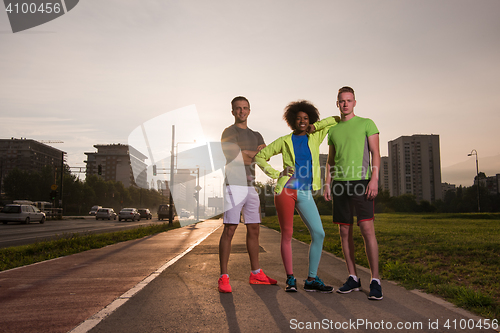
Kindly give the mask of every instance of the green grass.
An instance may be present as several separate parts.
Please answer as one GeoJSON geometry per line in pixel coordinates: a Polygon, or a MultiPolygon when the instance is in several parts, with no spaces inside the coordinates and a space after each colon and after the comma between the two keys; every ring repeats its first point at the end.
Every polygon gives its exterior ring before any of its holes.
{"type": "Polygon", "coordinates": [[[159,233],[180,227],[177,221],[172,224],[165,223],[148,226],[142,226],[133,229],[103,234],[68,234],[60,236],[57,240],[38,242],[30,245],[11,247],[0,249],[0,271],[6,270],[43,261],[77,253],[92,249],[101,248],[105,246],[125,241],[141,238],[150,235],[159,233]]]}
{"type": "MultiPolygon", "coordinates": [[[[500,214],[395,214],[376,214],[375,226],[379,249],[379,268],[383,278],[397,282],[408,289],[419,289],[442,297],[460,307],[487,318],[498,319],[500,315],[500,214]]],[[[322,216],[325,233],[324,250],[343,258],[337,226],[331,223],[331,216],[322,216]]],[[[368,268],[368,264],[364,250],[364,244],[358,227],[354,227],[354,235],[357,264],[368,268]]],[[[299,217],[294,217],[294,238],[310,244],[309,232],[299,217]]],[[[277,217],[265,217],[262,224],[279,231],[277,217]]]]}

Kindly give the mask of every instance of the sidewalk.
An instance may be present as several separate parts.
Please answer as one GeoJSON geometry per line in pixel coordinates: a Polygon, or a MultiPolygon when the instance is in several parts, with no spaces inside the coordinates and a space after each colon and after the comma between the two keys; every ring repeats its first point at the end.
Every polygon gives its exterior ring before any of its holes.
{"type": "MultiPolygon", "coordinates": [[[[277,286],[253,285],[248,284],[249,264],[245,248],[245,227],[240,224],[235,235],[229,265],[229,271],[233,293],[221,295],[217,289],[217,279],[219,274],[218,243],[222,230],[220,221],[208,221],[153,236],[18,269],[0,273],[0,332],[7,332],[126,332],[285,332],[289,331],[394,332],[481,332],[478,328],[468,329],[468,324],[482,319],[437,298],[415,291],[408,291],[386,280],[382,281],[384,296],[383,301],[369,301],[367,297],[369,282],[369,271],[359,268],[363,291],[343,295],[336,293],[326,294],[305,292],[302,288],[307,272],[308,245],[293,240],[294,268],[299,288],[297,293],[285,293],[285,275],[280,256],[280,233],[262,226],[260,238],[261,250],[260,256],[261,266],[268,275],[278,280],[277,286]]],[[[347,276],[344,261],[324,252],[318,273],[321,278],[336,289],[344,283],[347,276]]]]}
{"type": "Polygon", "coordinates": [[[221,225],[221,221],[210,221],[135,240],[120,243],[109,246],[6,271],[0,273],[0,332],[4,333],[17,332],[50,333],[70,331],[91,316],[97,313],[125,293],[150,276],[163,265],[194,245],[221,225]]]}

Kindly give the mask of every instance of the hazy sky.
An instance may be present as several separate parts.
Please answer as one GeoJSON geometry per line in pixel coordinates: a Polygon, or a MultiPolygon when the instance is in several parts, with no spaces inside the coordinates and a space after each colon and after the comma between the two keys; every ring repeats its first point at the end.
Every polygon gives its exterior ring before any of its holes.
{"type": "MultiPolygon", "coordinates": [[[[171,111],[195,105],[206,141],[218,141],[222,130],[234,122],[230,112],[230,100],[237,95],[245,95],[251,102],[250,128],[260,132],[267,143],[291,131],[282,119],[283,109],[290,101],[305,99],[315,103],[323,117],[338,114],[335,103],[337,89],[347,84],[355,89],[357,100],[356,115],[373,118],[380,131],[381,153],[387,155],[387,142],[403,135],[422,134],[440,134],[442,169],[464,162],[468,170],[463,181],[443,173],[441,180],[470,186],[475,173],[474,158],[466,155],[475,148],[481,158],[500,159],[500,62],[500,0],[418,0],[338,1],[334,0],[226,1],[178,1],[82,0],[75,8],[58,19],[23,32],[12,33],[6,12],[0,11],[0,126],[2,138],[23,137],[39,140],[61,140],[65,143],[52,145],[68,153],[68,163],[72,166],[84,166],[85,152],[94,152],[93,144],[127,143],[130,134],[142,124],[171,111]]],[[[179,131],[176,141],[192,141],[183,131],[179,131]]],[[[169,136],[171,124],[165,124],[165,133],[169,136]]],[[[195,121],[186,115],[185,124],[195,121]]],[[[329,151],[325,142],[321,152],[329,151]]]]}

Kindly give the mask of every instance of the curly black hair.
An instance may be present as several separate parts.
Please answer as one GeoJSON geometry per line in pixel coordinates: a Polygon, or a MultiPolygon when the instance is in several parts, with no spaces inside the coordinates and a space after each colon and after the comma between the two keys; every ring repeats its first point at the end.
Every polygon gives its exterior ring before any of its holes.
{"type": "Polygon", "coordinates": [[[293,130],[295,130],[295,121],[298,113],[303,112],[308,115],[310,124],[312,124],[319,120],[320,115],[318,110],[313,104],[308,101],[304,100],[300,100],[295,102],[291,102],[285,109],[284,113],[283,118],[287,123],[289,127],[293,130]]]}

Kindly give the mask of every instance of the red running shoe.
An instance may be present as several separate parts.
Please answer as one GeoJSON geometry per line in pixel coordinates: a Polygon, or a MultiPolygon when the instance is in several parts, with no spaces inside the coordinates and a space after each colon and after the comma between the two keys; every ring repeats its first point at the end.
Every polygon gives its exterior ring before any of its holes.
{"type": "Polygon", "coordinates": [[[249,279],[249,283],[252,284],[258,284],[273,285],[277,284],[277,281],[273,279],[268,277],[263,271],[262,268],[258,274],[254,274],[251,272],[249,279]]]}
{"type": "Polygon", "coordinates": [[[230,293],[233,291],[229,282],[229,277],[226,275],[224,275],[218,279],[218,288],[219,292],[224,293],[230,293]]]}

